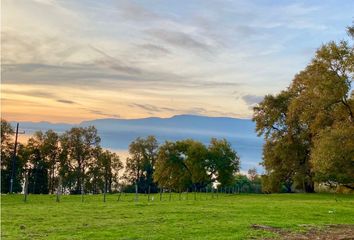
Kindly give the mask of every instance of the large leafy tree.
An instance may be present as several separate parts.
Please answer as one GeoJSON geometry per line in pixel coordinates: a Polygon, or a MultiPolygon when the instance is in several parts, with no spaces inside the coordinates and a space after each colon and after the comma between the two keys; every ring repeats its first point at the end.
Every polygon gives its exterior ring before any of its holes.
{"type": "Polygon", "coordinates": [[[167,142],[160,146],[154,174],[154,179],[158,184],[160,188],[174,189],[175,190],[185,189],[191,186],[192,182],[191,177],[191,173],[185,162],[185,156],[181,152],[177,143],[175,142],[167,142]]]}
{"type": "MultiPolygon", "coordinates": [[[[280,191],[282,184],[286,187],[287,191],[290,192],[295,179],[305,174],[308,163],[308,156],[306,151],[308,148],[308,141],[306,141],[306,132],[298,122],[294,121],[289,118],[288,109],[293,97],[292,93],[288,91],[283,91],[276,95],[267,95],[259,105],[254,108],[254,115],[253,119],[256,123],[256,130],[259,135],[264,135],[265,139],[265,143],[263,149],[263,160],[262,164],[265,168],[267,177],[264,177],[264,184],[269,186],[263,187],[271,191],[280,191]]],[[[307,184],[310,192],[313,185],[311,179],[307,184]]]]}
{"type": "Polygon", "coordinates": [[[160,187],[172,189],[178,191],[184,190],[188,188],[200,188],[205,186],[211,181],[207,172],[207,149],[202,143],[190,139],[173,142],[167,142],[160,147],[157,161],[156,170],[154,176],[155,181],[159,184],[160,187]]]}
{"type": "Polygon", "coordinates": [[[138,184],[138,192],[146,192],[150,189],[151,192],[157,192],[157,186],[153,180],[153,176],[157,154],[158,144],[156,138],[153,136],[149,136],[146,138],[137,138],[130,144],[129,149],[129,157],[127,158],[126,165],[125,177],[130,184],[138,184]]]}
{"type": "Polygon", "coordinates": [[[28,192],[36,194],[49,194],[48,181],[48,165],[45,161],[40,151],[40,147],[33,144],[33,143],[29,142],[25,149],[25,153],[27,162],[26,172],[28,175],[28,192]]]}
{"type": "MultiPolygon", "coordinates": [[[[57,181],[56,176],[57,176],[60,152],[59,135],[52,130],[49,130],[44,133],[40,131],[34,133],[34,135],[29,139],[26,147],[29,153],[30,168],[38,168],[35,170],[30,170],[33,174],[30,178],[36,179],[39,171],[46,175],[48,179],[42,183],[46,185],[47,190],[45,192],[55,193],[54,192],[57,185],[57,181]]],[[[37,180],[37,189],[40,184],[37,180]]],[[[31,190],[31,188],[28,189],[31,190]]]]}
{"type": "MultiPolygon", "coordinates": [[[[316,165],[320,162],[316,156],[320,153],[318,144],[322,145],[329,140],[320,140],[327,134],[331,135],[330,131],[323,133],[324,129],[334,129],[343,125],[348,126],[347,131],[353,124],[353,99],[350,92],[354,66],[354,55],[353,46],[346,41],[342,41],[338,43],[331,42],[322,46],[318,51],[308,66],[296,76],[288,89],[275,96],[269,94],[254,110],[254,115],[253,119],[257,125],[256,129],[259,135],[264,134],[266,140],[263,152],[263,161],[267,174],[264,184],[271,184],[270,189],[276,189],[275,185],[285,184],[290,191],[290,185],[302,186],[305,191],[310,192],[314,191],[314,178],[318,169],[316,165]]],[[[338,154],[336,158],[324,158],[325,161],[341,161],[338,154]]]]}
{"type": "Polygon", "coordinates": [[[119,181],[119,171],[123,169],[123,165],[117,154],[109,151],[110,150],[104,150],[99,147],[95,149],[94,154],[95,161],[90,164],[89,169],[87,174],[90,181],[86,185],[88,190],[94,193],[98,193],[99,191],[104,192],[104,191],[108,192],[112,192],[112,186],[118,187],[119,181]]]}
{"type": "Polygon", "coordinates": [[[60,141],[62,149],[60,160],[60,168],[59,172],[63,180],[64,185],[71,191],[74,193],[80,193],[83,189],[84,183],[88,178],[87,172],[91,163],[95,161],[94,156],[95,149],[99,147],[100,141],[100,137],[98,136],[96,128],[92,126],[87,127],[75,127],[66,132],[61,136],[60,141]]]}
{"type": "Polygon", "coordinates": [[[230,143],[225,139],[217,140],[219,139],[212,138],[210,144],[208,148],[208,164],[207,162],[208,171],[213,182],[217,181],[222,186],[229,186],[233,181],[234,175],[239,171],[240,167],[240,159],[235,150],[232,148],[230,143]]]}
{"type": "Polygon", "coordinates": [[[154,177],[161,187],[169,188],[176,190],[180,190],[188,188],[197,189],[205,187],[213,182],[217,182],[223,186],[229,186],[233,183],[234,175],[239,169],[240,162],[236,152],[232,149],[230,144],[224,139],[220,140],[212,139],[208,148],[200,142],[189,139],[175,142],[167,142],[160,147],[154,177]]]}
{"type": "Polygon", "coordinates": [[[207,148],[201,143],[197,141],[190,139],[181,141],[177,141],[176,144],[180,154],[181,162],[186,169],[190,176],[191,183],[198,188],[203,187],[210,183],[212,179],[210,179],[207,171],[208,167],[207,156],[208,158],[207,152],[207,148]]]}

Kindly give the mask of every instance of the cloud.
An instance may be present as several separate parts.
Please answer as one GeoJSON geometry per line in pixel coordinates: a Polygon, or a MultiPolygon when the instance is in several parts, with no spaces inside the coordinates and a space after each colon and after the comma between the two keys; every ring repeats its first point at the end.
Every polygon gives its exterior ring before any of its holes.
{"type": "Polygon", "coordinates": [[[76,102],[70,100],[58,99],[57,102],[68,104],[76,104],[76,102]]]}
{"type": "Polygon", "coordinates": [[[264,97],[265,96],[260,96],[254,95],[248,94],[250,95],[246,95],[242,96],[243,101],[244,101],[249,105],[253,105],[258,103],[262,101],[264,97]]]}
{"type": "Polygon", "coordinates": [[[148,104],[144,104],[130,103],[132,104],[128,104],[130,105],[128,106],[135,107],[145,110],[149,112],[165,112],[167,111],[172,112],[176,111],[176,109],[165,107],[159,107],[152,105],[148,104]]]}
{"type": "Polygon", "coordinates": [[[213,46],[204,42],[196,37],[186,33],[177,31],[173,31],[165,29],[151,29],[146,31],[146,33],[153,37],[158,39],[173,46],[174,46],[188,50],[189,49],[200,50],[204,51],[209,52],[209,53],[213,51],[213,46]]]}
{"type": "Polygon", "coordinates": [[[98,53],[101,54],[103,58],[101,58],[94,60],[94,63],[98,65],[105,66],[117,71],[126,73],[131,74],[141,74],[142,72],[142,70],[136,67],[126,65],[116,58],[108,54],[102,50],[96,47],[91,46],[89,47],[98,53]]]}
{"type": "Polygon", "coordinates": [[[218,81],[207,81],[205,77],[182,75],[178,75],[172,72],[146,70],[142,68],[126,66],[119,68],[115,61],[111,62],[108,59],[104,61],[98,61],[97,64],[81,64],[59,65],[33,64],[3,64],[2,68],[3,74],[3,82],[9,84],[23,84],[55,86],[78,86],[88,88],[94,87],[99,89],[130,88],[141,88],[145,87],[162,89],[174,87],[179,89],[190,88],[208,88],[237,87],[242,84],[238,82],[218,81]]]}
{"type": "Polygon", "coordinates": [[[131,103],[133,104],[128,104],[132,107],[136,107],[144,110],[148,113],[154,115],[157,113],[162,113],[169,112],[169,113],[174,115],[183,114],[188,114],[206,116],[210,115],[217,116],[232,116],[239,117],[242,115],[239,115],[235,112],[227,112],[215,110],[207,109],[209,108],[199,107],[181,107],[177,108],[165,107],[160,107],[155,105],[147,104],[143,104],[131,103]]]}
{"type": "Polygon", "coordinates": [[[26,91],[20,90],[4,88],[3,86],[2,93],[6,95],[11,94],[26,96],[34,97],[47,98],[56,98],[56,94],[53,93],[48,91],[36,90],[32,89],[28,90],[28,88],[26,91]]]}
{"type": "Polygon", "coordinates": [[[152,53],[159,55],[164,54],[162,55],[169,54],[172,52],[166,48],[162,46],[157,45],[149,43],[144,44],[138,45],[138,47],[144,50],[146,50],[152,53]]]}
{"type": "Polygon", "coordinates": [[[231,116],[241,118],[245,117],[244,115],[240,114],[239,115],[236,111],[234,112],[227,111],[208,109],[210,108],[197,107],[194,107],[190,108],[184,109],[180,112],[183,113],[195,115],[210,116],[210,115],[215,116],[231,116]]]}
{"type": "Polygon", "coordinates": [[[132,1],[123,1],[125,2],[119,4],[118,9],[120,13],[124,20],[127,20],[141,22],[151,21],[160,20],[161,18],[159,15],[152,11],[142,6],[137,4],[132,1]]]}
{"type": "Polygon", "coordinates": [[[86,109],[87,110],[91,113],[96,115],[100,115],[106,117],[116,118],[120,118],[121,116],[118,114],[112,114],[106,113],[102,111],[98,110],[86,109]]]}

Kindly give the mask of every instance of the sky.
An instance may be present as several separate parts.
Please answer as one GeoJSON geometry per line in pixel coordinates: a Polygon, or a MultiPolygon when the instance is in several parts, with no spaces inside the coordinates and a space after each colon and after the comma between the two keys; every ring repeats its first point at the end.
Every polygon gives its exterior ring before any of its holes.
{"type": "Polygon", "coordinates": [[[140,1],[76,0],[3,0],[1,8],[1,117],[11,121],[42,121],[76,123],[86,120],[104,118],[119,118],[168,117],[180,114],[250,118],[252,114],[252,107],[267,94],[275,94],[288,86],[294,75],[308,64],[318,47],[329,41],[347,39],[345,28],[353,22],[354,12],[354,1],[334,1],[220,0],[178,0],[172,1],[160,0],[140,1]]]}

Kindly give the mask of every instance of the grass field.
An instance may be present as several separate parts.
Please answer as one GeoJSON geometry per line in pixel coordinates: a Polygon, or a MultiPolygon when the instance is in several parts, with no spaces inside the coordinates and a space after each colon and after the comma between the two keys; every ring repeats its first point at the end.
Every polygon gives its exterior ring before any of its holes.
{"type": "Polygon", "coordinates": [[[179,201],[179,195],[173,194],[170,202],[168,193],[164,195],[161,202],[158,195],[154,195],[154,200],[147,202],[147,195],[139,195],[139,202],[134,202],[134,194],[123,195],[118,203],[117,199],[118,195],[108,195],[105,204],[102,200],[102,195],[86,195],[83,203],[80,196],[62,196],[59,204],[53,195],[29,195],[28,202],[24,203],[22,195],[2,195],[1,200],[1,233],[2,239],[240,239],[272,237],[276,234],[267,231],[253,229],[250,225],[255,224],[276,227],[298,231],[305,225],[323,226],[327,224],[349,224],[354,225],[354,195],[337,195],[336,200],[332,194],[283,194],[261,195],[221,195],[217,198],[202,193],[197,196],[197,201],[190,192],[187,201],[185,193],[179,201]]]}

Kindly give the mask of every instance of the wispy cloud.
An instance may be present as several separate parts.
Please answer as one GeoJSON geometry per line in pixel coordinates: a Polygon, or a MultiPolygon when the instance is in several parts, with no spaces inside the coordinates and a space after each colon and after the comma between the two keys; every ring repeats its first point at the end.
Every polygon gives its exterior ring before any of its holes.
{"type": "Polygon", "coordinates": [[[76,104],[76,102],[70,100],[58,99],[57,102],[68,104],[76,104]]]}
{"type": "Polygon", "coordinates": [[[144,110],[150,112],[155,112],[155,113],[167,111],[172,112],[176,111],[176,109],[167,107],[159,107],[149,104],[145,104],[131,103],[133,104],[128,104],[132,107],[136,107],[144,110]]]}
{"type": "Polygon", "coordinates": [[[117,7],[120,13],[124,19],[132,21],[144,22],[149,21],[160,20],[161,18],[158,14],[138,4],[137,4],[133,1],[121,1],[117,7]]]}
{"type": "Polygon", "coordinates": [[[154,54],[158,54],[159,55],[163,54],[163,55],[172,53],[171,52],[171,51],[164,47],[157,45],[149,43],[145,43],[147,44],[136,45],[141,49],[139,50],[143,49],[141,50],[146,50],[154,54]]]}
{"type": "Polygon", "coordinates": [[[120,118],[121,116],[122,115],[116,114],[112,114],[106,113],[100,110],[89,110],[91,113],[105,117],[116,118],[120,118]]]}
{"type": "Polygon", "coordinates": [[[184,49],[201,50],[205,51],[210,52],[213,50],[213,46],[204,42],[200,39],[197,39],[197,37],[191,35],[183,32],[173,31],[165,29],[152,29],[147,31],[149,35],[158,39],[173,46],[179,47],[184,49]]]}

